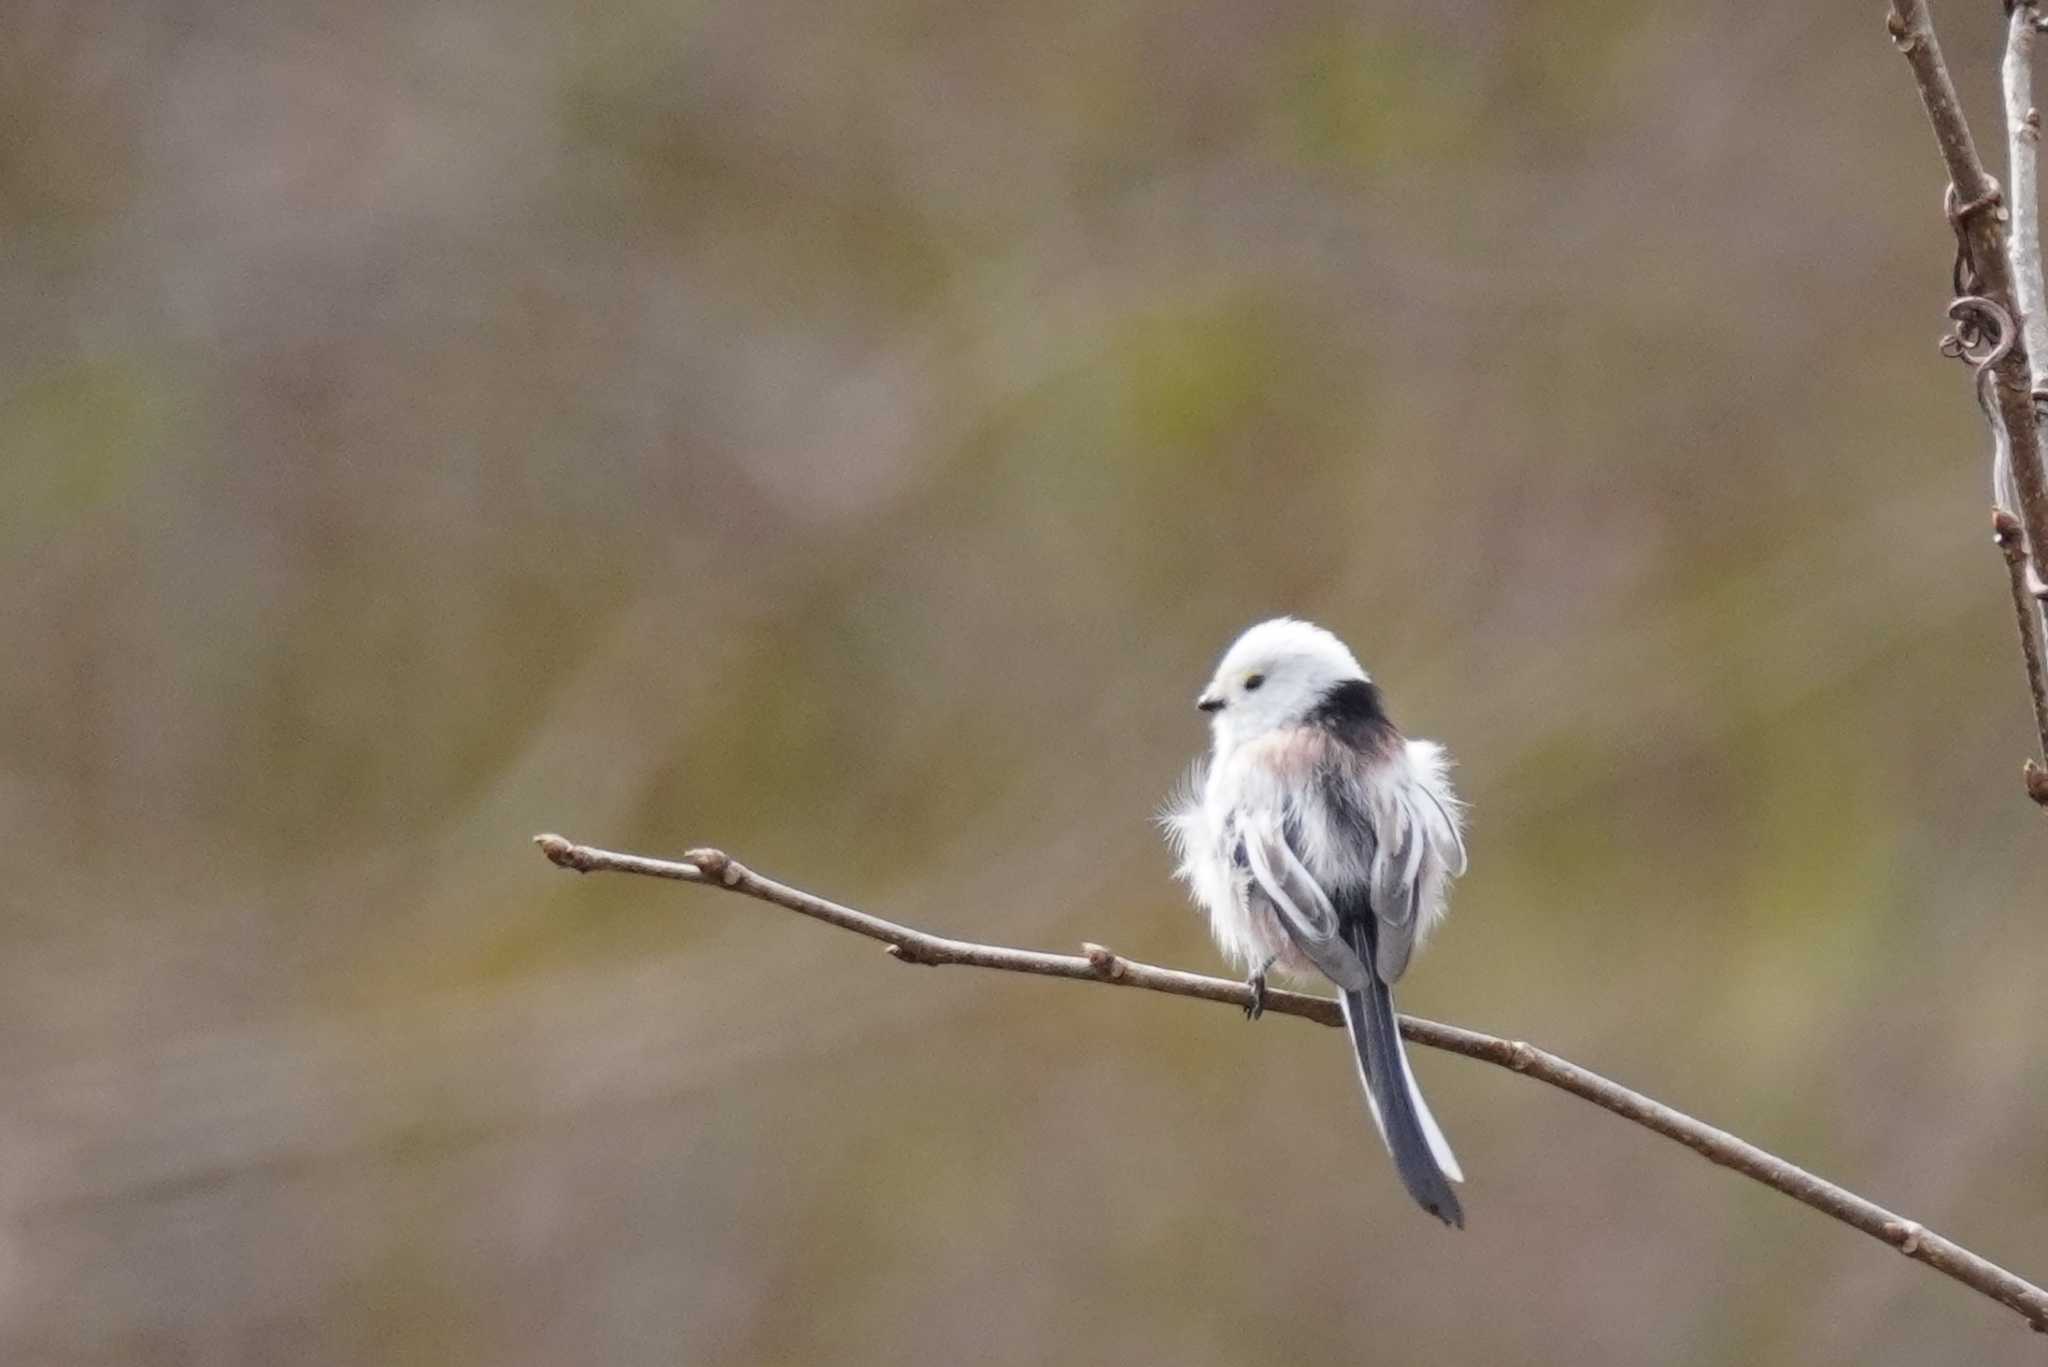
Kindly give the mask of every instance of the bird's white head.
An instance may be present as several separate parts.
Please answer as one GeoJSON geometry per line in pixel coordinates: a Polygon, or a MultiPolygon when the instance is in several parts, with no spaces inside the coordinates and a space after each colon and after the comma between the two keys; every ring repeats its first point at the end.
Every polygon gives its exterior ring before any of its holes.
{"type": "Polygon", "coordinates": [[[1283,617],[1259,623],[1245,631],[1230,647],[1195,705],[1210,716],[1218,751],[1279,727],[1302,723],[1338,684],[1369,679],[1351,652],[1335,635],[1309,622],[1283,617]]]}

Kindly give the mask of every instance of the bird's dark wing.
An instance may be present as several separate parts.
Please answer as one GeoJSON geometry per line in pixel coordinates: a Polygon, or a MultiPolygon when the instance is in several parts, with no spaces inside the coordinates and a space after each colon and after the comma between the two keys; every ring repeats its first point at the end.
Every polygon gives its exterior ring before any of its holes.
{"type": "Polygon", "coordinates": [[[1301,952],[1334,984],[1349,991],[1363,991],[1368,987],[1371,973],[1343,932],[1342,919],[1331,899],[1304,866],[1286,819],[1277,813],[1239,813],[1238,848],[1251,879],[1246,895],[1253,910],[1266,905],[1301,952]]]}
{"type": "Polygon", "coordinates": [[[1332,765],[1321,777],[1326,810],[1342,835],[1360,853],[1368,871],[1363,898],[1339,899],[1346,909],[1375,917],[1375,965],[1381,978],[1392,984],[1403,975],[1413,951],[1429,879],[1454,867],[1462,870],[1465,852],[1454,821],[1441,800],[1423,783],[1409,777],[1404,755],[1400,760],[1382,760],[1373,766],[1332,765]]]}
{"type": "Polygon", "coordinates": [[[1388,982],[1399,980],[1412,953],[1417,927],[1424,857],[1427,853],[1427,837],[1405,791],[1376,809],[1376,844],[1370,867],[1371,906],[1378,922],[1376,965],[1380,976],[1388,982]]]}

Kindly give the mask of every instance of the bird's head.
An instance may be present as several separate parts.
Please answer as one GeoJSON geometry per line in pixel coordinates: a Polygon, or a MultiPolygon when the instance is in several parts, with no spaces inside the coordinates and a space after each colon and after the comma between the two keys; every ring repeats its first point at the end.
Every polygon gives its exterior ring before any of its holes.
{"type": "Polygon", "coordinates": [[[1310,623],[1286,617],[1265,621],[1246,630],[1226,651],[1212,679],[1197,700],[1197,708],[1210,715],[1218,747],[1231,745],[1280,727],[1302,724],[1344,683],[1368,681],[1368,677],[1348,648],[1335,635],[1310,623]]]}

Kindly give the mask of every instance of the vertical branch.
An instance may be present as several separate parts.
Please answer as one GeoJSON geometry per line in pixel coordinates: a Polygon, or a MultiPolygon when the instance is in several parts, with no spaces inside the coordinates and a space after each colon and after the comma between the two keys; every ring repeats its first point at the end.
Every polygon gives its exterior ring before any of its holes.
{"type": "MultiPolygon", "coordinates": [[[[2037,730],[2048,753],[2048,654],[2044,654],[2043,626],[2039,603],[2031,591],[2029,558],[2020,524],[2010,512],[2000,508],[1994,512],[1994,536],[2006,563],[2037,730]]],[[[2048,807],[2048,770],[2029,757],[2023,771],[2027,792],[2036,802],[2048,807]]]]}
{"type": "MultiPolygon", "coordinates": [[[[2033,102],[2033,54],[2037,29],[2037,0],[2013,0],[2008,5],[2008,40],[2001,71],[2008,142],[2008,178],[2011,184],[2009,253],[2014,293],[2012,316],[2018,323],[2029,363],[2029,390],[2038,396],[2044,393],[2043,367],[2048,361],[2048,312],[2044,312],[2044,301],[2038,183],[2040,118],[2033,102]]],[[[1994,455],[1993,496],[1999,506],[2010,511],[2019,506],[2010,442],[2001,432],[1994,455]]],[[[2030,674],[2036,665],[2029,659],[2030,674]]]]}
{"type": "MultiPolygon", "coordinates": [[[[2034,51],[2040,26],[2038,0],[2015,0],[2010,5],[2007,46],[2002,68],[2011,190],[2009,255],[2017,308],[2015,314],[2029,364],[2029,386],[2037,417],[2048,392],[2048,282],[2044,281],[2039,178],[2040,114],[2033,99],[2034,51]]],[[[2020,524],[2007,511],[2017,494],[2017,470],[2009,466],[1994,477],[1999,498],[2006,505],[1994,514],[1995,538],[2006,561],[2035,721],[2043,755],[2048,756],[2048,658],[2044,654],[2041,580],[2020,524]]],[[[2048,806],[2048,774],[2030,757],[2024,771],[2027,791],[2038,802],[2048,806]]],[[[2022,460],[2008,441],[1999,450],[2005,461],[2022,460]]],[[[2048,544],[2034,538],[2032,549],[2048,544]]]]}
{"type": "MultiPolygon", "coordinates": [[[[2048,697],[2045,693],[2040,581],[2029,554],[2048,546],[2048,473],[2044,473],[2042,426],[2035,393],[2048,402],[2048,388],[2035,379],[2036,364],[2048,364],[2048,288],[2044,288],[2038,200],[2039,117],[2032,104],[2032,58],[2040,0],[2006,0],[2010,20],[2003,76],[2015,204],[2010,212],[1976,149],[1923,0],[1892,0],[1887,26],[1894,43],[1908,61],[1950,178],[1946,209],[1958,243],[1955,282],[1958,297],[1949,312],[1959,323],[1955,351],[1972,362],[1995,443],[1994,484],[1999,499],[2016,501],[2018,517],[2000,520],[1998,541],[2011,576],[2026,671],[2043,752],[2048,755],[2048,697]],[[1976,326],[1979,350],[1971,351],[1969,326],[1976,326]],[[1988,319],[1995,335],[1984,341],[1982,324],[1988,319]]],[[[2048,807],[2048,774],[2030,758],[2026,771],[2029,796],[2048,807]]]]}
{"type": "Polygon", "coordinates": [[[2033,102],[2033,60],[2039,21],[2037,0],[2022,0],[2012,6],[2006,52],[2002,69],[2008,137],[2011,229],[2010,256],[2015,292],[2015,318],[2019,320],[2030,367],[2030,388],[2045,389],[2042,367],[2048,360],[2048,287],[2044,287],[2039,198],[2039,147],[2041,118],[2033,102]]]}
{"type": "MultiPolygon", "coordinates": [[[[2007,250],[2006,214],[2001,188],[1985,168],[1969,130],[1923,0],[1893,0],[1888,29],[1911,68],[1951,181],[1950,214],[1958,235],[1970,285],[2012,317],[2018,313],[2011,265],[2007,250]]],[[[2031,546],[2048,546],[2048,479],[2044,479],[2029,357],[2023,337],[2013,337],[1989,369],[1996,411],[2010,440],[2020,516],[2031,546]]]]}

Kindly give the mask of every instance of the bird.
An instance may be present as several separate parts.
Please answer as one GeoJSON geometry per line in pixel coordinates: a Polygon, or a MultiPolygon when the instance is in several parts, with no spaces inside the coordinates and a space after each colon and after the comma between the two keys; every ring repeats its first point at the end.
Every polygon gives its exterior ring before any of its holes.
{"type": "Polygon", "coordinates": [[[1398,1030],[1391,989],[1444,915],[1449,882],[1465,872],[1464,807],[1450,786],[1446,751],[1432,741],[1406,738],[1389,717],[1381,690],[1338,636],[1310,622],[1282,616],[1247,628],[1228,648],[1195,705],[1210,718],[1212,749],[1193,766],[1159,818],[1191,897],[1207,914],[1213,937],[1224,956],[1249,971],[1251,1019],[1263,1013],[1268,972],[1325,978],[1336,988],[1367,1105],[1404,1187],[1423,1209],[1450,1226],[1463,1227],[1463,1212],[1451,1184],[1464,1181],[1459,1164],[1415,1082],[1398,1030]]]}

